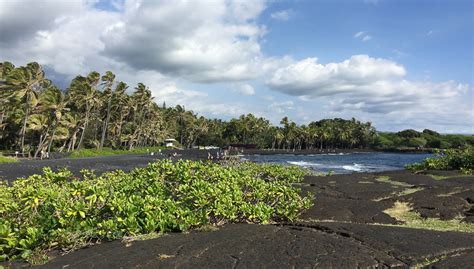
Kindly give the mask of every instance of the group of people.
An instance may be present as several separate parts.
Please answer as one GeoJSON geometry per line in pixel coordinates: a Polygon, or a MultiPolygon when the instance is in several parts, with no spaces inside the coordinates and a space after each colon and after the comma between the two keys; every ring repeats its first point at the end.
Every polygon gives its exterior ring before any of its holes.
{"type": "Polygon", "coordinates": [[[229,154],[228,150],[226,148],[225,150],[219,149],[220,150],[216,151],[216,155],[215,156],[209,152],[208,153],[208,160],[224,160],[228,158],[229,154]]]}

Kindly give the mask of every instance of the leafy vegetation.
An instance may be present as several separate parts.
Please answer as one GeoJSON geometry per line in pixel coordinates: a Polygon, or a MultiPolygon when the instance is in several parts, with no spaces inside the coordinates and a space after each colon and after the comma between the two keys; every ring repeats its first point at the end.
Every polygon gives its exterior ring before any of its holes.
{"type": "Polygon", "coordinates": [[[59,249],[64,250],[77,248],[99,240],[108,240],[157,232],[184,231],[209,225],[220,225],[230,222],[268,223],[272,221],[296,219],[301,211],[311,206],[311,198],[300,196],[300,190],[293,184],[301,181],[305,172],[295,167],[285,167],[274,165],[247,163],[228,163],[222,164],[187,161],[172,162],[167,160],[150,164],[145,168],[138,168],[128,173],[121,171],[109,172],[97,177],[90,171],[83,171],[84,180],[75,179],[69,170],[54,172],[49,168],[44,168],[44,175],[36,175],[14,181],[10,187],[5,180],[0,183],[0,259],[27,258],[36,253],[49,249],[59,249]]]}
{"type": "Polygon", "coordinates": [[[426,129],[421,132],[415,130],[409,129],[394,133],[390,133],[380,132],[373,146],[377,148],[386,149],[420,148],[435,148],[439,149],[458,148],[464,148],[470,146],[474,146],[474,136],[462,135],[442,135],[432,130],[426,129]]]}
{"type": "Polygon", "coordinates": [[[18,159],[13,157],[4,156],[0,155],[0,163],[13,163],[18,161],[18,159]]]}
{"type": "Polygon", "coordinates": [[[414,211],[410,204],[403,202],[395,202],[394,206],[384,211],[385,213],[398,220],[404,222],[404,225],[411,228],[423,229],[427,229],[439,231],[453,231],[474,233],[474,224],[462,222],[459,217],[455,219],[449,220],[442,220],[435,218],[422,218],[419,213],[414,211]]]}
{"type": "Polygon", "coordinates": [[[453,149],[449,149],[444,151],[437,151],[437,157],[430,158],[426,158],[423,162],[411,164],[406,166],[407,169],[416,170],[425,170],[429,169],[440,170],[459,170],[465,174],[473,174],[474,170],[474,150],[471,146],[460,150],[453,149]]]}

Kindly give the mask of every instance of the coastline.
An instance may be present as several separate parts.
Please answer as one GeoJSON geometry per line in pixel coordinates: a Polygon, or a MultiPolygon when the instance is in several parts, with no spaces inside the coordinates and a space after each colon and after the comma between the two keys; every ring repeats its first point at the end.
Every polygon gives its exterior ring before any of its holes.
{"type": "Polygon", "coordinates": [[[386,152],[387,153],[418,153],[422,154],[427,153],[433,153],[435,149],[421,149],[409,148],[387,149],[366,149],[360,148],[362,149],[322,149],[324,150],[316,149],[289,150],[279,149],[244,149],[239,152],[245,155],[274,155],[283,154],[302,155],[321,154],[358,153],[386,152]]]}

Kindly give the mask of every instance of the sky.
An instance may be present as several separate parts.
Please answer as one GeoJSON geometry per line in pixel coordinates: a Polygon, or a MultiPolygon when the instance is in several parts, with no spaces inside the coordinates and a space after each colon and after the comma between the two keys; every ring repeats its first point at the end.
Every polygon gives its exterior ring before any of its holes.
{"type": "Polygon", "coordinates": [[[149,86],[157,103],[172,106],[179,104],[205,117],[228,119],[249,113],[267,118],[276,125],[285,115],[300,125],[326,118],[354,118],[371,122],[380,131],[396,131],[409,128],[420,130],[427,128],[444,133],[474,133],[474,0],[303,0],[287,1],[241,0],[237,1],[217,0],[167,1],[131,0],[1,0],[0,5],[0,61],[9,61],[19,66],[35,60],[44,66],[48,77],[64,90],[73,77],[95,71],[103,72],[110,70],[116,74],[116,79],[127,83],[132,91],[139,81],[149,86]]]}

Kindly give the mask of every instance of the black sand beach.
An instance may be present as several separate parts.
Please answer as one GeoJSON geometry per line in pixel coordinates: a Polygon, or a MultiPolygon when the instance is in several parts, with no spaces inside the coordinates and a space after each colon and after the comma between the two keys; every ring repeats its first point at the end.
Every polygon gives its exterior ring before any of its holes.
{"type": "MultiPolygon", "coordinates": [[[[51,253],[52,260],[39,268],[259,268],[403,268],[428,266],[432,268],[474,268],[474,233],[448,232],[402,227],[401,222],[384,212],[398,201],[411,203],[413,209],[423,217],[432,217],[447,221],[456,218],[468,223],[474,223],[474,176],[462,176],[454,172],[432,171],[429,175],[412,173],[406,170],[379,173],[363,173],[323,177],[307,176],[299,187],[314,194],[314,206],[302,214],[300,220],[290,223],[277,223],[269,225],[235,224],[226,225],[214,231],[170,234],[148,240],[106,242],[64,255],[51,253]]],[[[4,178],[11,179],[40,171],[41,166],[47,165],[56,168],[67,166],[76,173],[83,168],[93,169],[100,172],[118,168],[126,170],[139,166],[143,166],[157,158],[168,157],[160,156],[128,155],[92,158],[24,162],[0,165],[0,173],[4,178]]],[[[192,159],[206,158],[207,151],[182,151],[180,157],[192,159]]],[[[8,265],[15,269],[29,265],[19,262],[14,262],[8,265]]]]}

